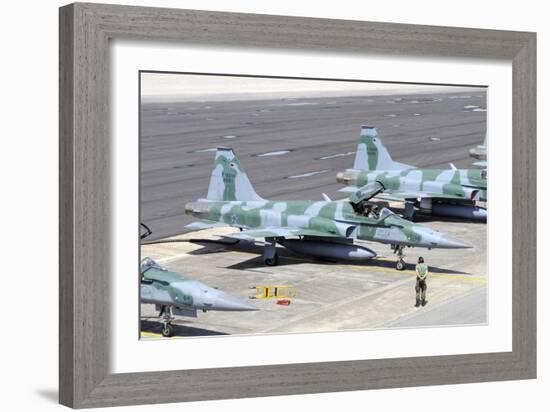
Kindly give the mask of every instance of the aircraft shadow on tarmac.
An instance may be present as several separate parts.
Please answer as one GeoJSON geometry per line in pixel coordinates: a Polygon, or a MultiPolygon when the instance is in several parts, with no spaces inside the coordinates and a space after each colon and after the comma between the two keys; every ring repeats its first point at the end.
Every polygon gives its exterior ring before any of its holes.
{"type": "MultiPolygon", "coordinates": [[[[177,337],[207,336],[223,335],[227,335],[227,333],[216,331],[195,327],[183,325],[173,322],[172,325],[174,328],[174,336],[177,337]]],[[[163,326],[162,322],[158,322],[147,320],[141,320],[141,332],[145,332],[157,334],[161,335],[163,326]]]]}
{"type": "MultiPolygon", "coordinates": [[[[204,241],[196,239],[191,242],[197,244],[208,243],[201,248],[188,253],[193,255],[197,255],[232,251],[254,255],[249,259],[227,267],[228,269],[245,270],[259,268],[265,268],[266,266],[263,260],[263,246],[247,242],[239,242],[229,243],[226,241],[214,241],[212,240],[204,241]]],[[[316,263],[328,265],[348,266],[370,268],[377,269],[375,268],[395,269],[395,259],[373,259],[366,262],[338,261],[323,260],[318,258],[296,255],[281,247],[278,249],[279,259],[278,266],[296,265],[306,263],[316,263]]],[[[430,272],[437,274],[449,274],[472,275],[471,273],[460,271],[455,269],[451,270],[437,267],[430,265],[430,272]]],[[[409,262],[405,264],[405,270],[415,271],[415,264],[409,262]]]]}

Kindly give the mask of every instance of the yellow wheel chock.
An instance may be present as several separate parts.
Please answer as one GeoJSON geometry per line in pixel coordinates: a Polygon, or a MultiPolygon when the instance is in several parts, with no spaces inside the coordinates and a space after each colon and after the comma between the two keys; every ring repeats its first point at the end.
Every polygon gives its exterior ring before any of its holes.
{"type": "Polygon", "coordinates": [[[290,285],[264,285],[260,286],[255,286],[250,289],[256,289],[256,296],[252,296],[249,298],[256,299],[284,298],[290,298],[295,297],[296,294],[294,286],[290,285]]]}

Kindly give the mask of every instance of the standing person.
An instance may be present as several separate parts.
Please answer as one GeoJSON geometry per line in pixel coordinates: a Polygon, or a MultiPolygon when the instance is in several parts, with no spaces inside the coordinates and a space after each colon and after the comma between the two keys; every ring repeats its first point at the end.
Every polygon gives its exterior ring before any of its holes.
{"type": "Polygon", "coordinates": [[[415,287],[416,295],[416,302],[415,307],[419,307],[420,305],[425,306],[427,302],[426,299],[427,282],[426,282],[428,275],[428,265],[424,261],[423,257],[418,257],[418,263],[416,266],[416,283],[415,287]]]}

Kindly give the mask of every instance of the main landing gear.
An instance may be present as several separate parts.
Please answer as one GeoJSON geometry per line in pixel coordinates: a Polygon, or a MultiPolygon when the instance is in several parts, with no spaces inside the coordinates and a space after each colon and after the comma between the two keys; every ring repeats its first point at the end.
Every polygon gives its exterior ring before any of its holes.
{"type": "Polygon", "coordinates": [[[159,317],[162,317],[162,321],[163,325],[162,334],[163,337],[172,337],[174,334],[174,327],[171,323],[174,319],[172,312],[172,306],[164,305],[160,309],[159,317]]]}
{"type": "Polygon", "coordinates": [[[394,254],[397,254],[398,258],[398,260],[396,264],[396,269],[400,271],[404,270],[405,268],[404,254],[403,252],[404,246],[402,245],[393,245],[391,246],[394,252],[394,254]]]}
{"type": "Polygon", "coordinates": [[[409,220],[410,221],[414,221],[415,215],[415,211],[416,213],[415,207],[413,203],[409,201],[407,201],[406,203],[405,201],[405,206],[404,215],[405,219],[409,220]]]}
{"type": "Polygon", "coordinates": [[[263,256],[265,264],[269,266],[276,266],[278,263],[278,255],[276,249],[276,238],[265,238],[265,243],[263,256]]]}

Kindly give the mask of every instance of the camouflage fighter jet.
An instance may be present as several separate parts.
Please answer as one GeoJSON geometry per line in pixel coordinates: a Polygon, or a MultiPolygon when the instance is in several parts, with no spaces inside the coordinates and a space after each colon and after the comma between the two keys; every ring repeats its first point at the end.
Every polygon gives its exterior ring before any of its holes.
{"type": "Polygon", "coordinates": [[[487,210],[477,205],[477,201],[486,201],[487,193],[487,170],[471,169],[456,169],[452,164],[450,169],[434,169],[420,168],[393,161],[387,149],[378,135],[377,128],[362,125],[360,138],[353,168],[337,173],[336,180],[349,186],[340,191],[351,193],[353,198],[368,200],[375,196],[383,199],[405,201],[405,217],[411,219],[417,209],[435,215],[476,220],[486,220],[487,210]]]}
{"type": "Polygon", "coordinates": [[[141,279],[140,297],[141,303],[155,304],[163,323],[162,335],[166,337],[173,336],[174,329],[171,323],[174,319],[174,315],[192,317],[197,318],[197,310],[208,311],[253,311],[258,309],[253,306],[228,294],[198,281],[168,270],[156,263],[153,259],[147,257],[142,260],[140,267],[141,279]]]}
{"type": "Polygon", "coordinates": [[[240,231],[224,236],[246,240],[265,239],[263,257],[266,265],[276,265],[278,261],[276,245],[281,245],[297,253],[330,260],[366,260],[376,256],[375,252],[365,247],[354,244],[354,239],[371,241],[389,244],[398,256],[397,269],[404,270],[403,248],[409,246],[428,248],[465,248],[469,246],[428,227],[413,223],[402,218],[385,208],[380,211],[365,208],[362,202],[296,200],[287,201],[277,200],[265,200],[258,195],[252,186],[242,166],[232,149],[218,148],[213,167],[206,199],[200,199],[185,206],[186,213],[203,220],[185,226],[189,229],[198,230],[222,226],[238,227],[240,231]]]}

